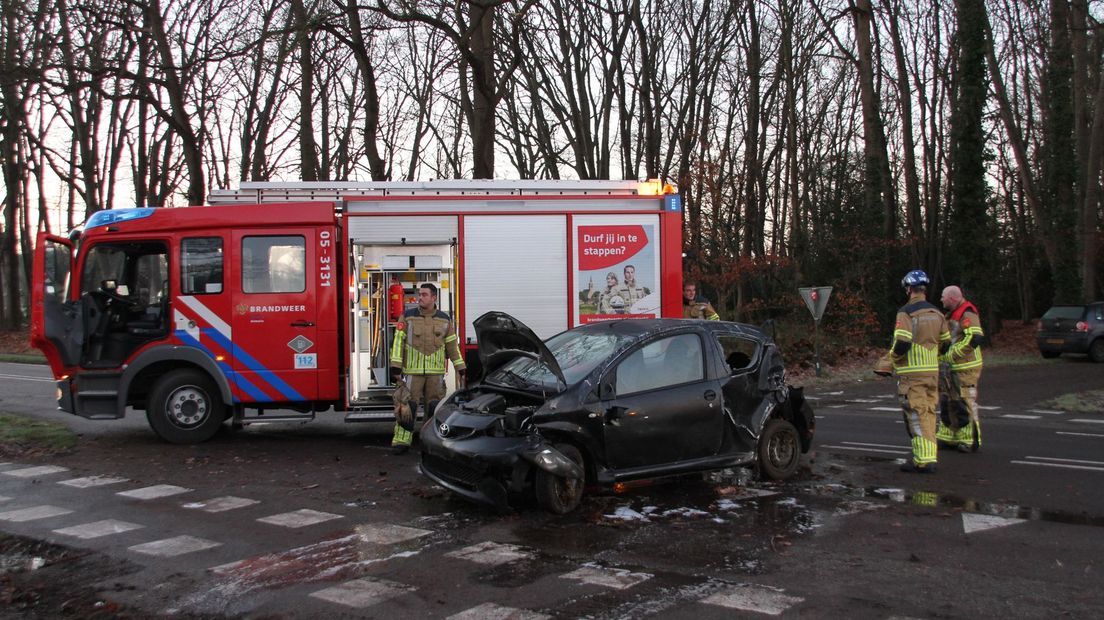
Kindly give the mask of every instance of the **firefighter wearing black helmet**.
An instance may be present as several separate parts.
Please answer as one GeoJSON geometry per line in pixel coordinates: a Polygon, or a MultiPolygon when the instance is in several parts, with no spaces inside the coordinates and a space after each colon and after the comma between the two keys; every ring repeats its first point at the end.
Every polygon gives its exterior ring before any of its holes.
{"type": "MultiPolygon", "coordinates": [[[[926,291],[930,280],[924,271],[912,270],[901,281],[909,297],[908,302],[897,313],[891,348],[884,360],[890,364],[898,379],[898,398],[904,417],[906,428],[911,438],[912,460],[901,467],[905,472],[930,473],[935,471],[937,459],[936,426],[937,420],[936,409],[939,397],[939,357],[950,345],[950,335],[946,319],[940,310],[926,300],[926,291]]],[[[875,372],[885,375],[884,368],[876,368],[875,372]]]]}

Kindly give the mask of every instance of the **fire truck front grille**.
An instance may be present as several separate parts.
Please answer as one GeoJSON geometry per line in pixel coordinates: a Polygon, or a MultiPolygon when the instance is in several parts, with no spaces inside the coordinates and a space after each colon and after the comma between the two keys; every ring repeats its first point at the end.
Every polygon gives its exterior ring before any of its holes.
{"type": "Polygon", "coordinates": [[[474,490],[484,477],[483,473],[469,466],[449,460],[444,459],[428,454],[423,454],[421,465],[425,470],[434,475],[459,486],[474,490]]]}

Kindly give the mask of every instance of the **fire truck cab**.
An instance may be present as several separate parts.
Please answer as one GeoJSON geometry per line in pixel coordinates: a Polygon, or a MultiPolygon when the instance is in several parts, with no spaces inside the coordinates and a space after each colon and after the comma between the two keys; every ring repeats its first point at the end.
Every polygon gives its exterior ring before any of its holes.
{"type": "MultiPolygon", "coordinates": [[[[211,438],[228,419],[237,424],[306,420],[331,409],[344,412],[346,421],[391,419],[390,342],[401,312],[416,305],[417,288],[428,281],[438,287],[438,307],[452,317],[465,352],[475,352],[473,321],[486,311],[503,310],[519,317],[545,338],[584,322],[640,316],[681,316],[681,206],[678,195],[658,184],[615,181],[440,181],[424,183],[250,183],[211,194],[208,207],[116,209],[98,212],[69,237],[40,234],[34,260],[32,343],[44,352],[57,381],[59,409],[91,419],[121,419],[129,408],[144,411],[155,434],[172,443],[197,443],[211,438]]],[[[445,382],[455,388],[456,378],[450,371],[445,382]]],[[[478,356],[465,355],[473,367],[478,356]]]]}

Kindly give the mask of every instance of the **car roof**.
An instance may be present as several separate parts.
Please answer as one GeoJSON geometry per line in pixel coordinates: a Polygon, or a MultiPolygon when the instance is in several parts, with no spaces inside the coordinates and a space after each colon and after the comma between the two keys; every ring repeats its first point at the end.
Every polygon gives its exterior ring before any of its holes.
{"type": "Polygon", "coordinates": [[[762,330],[754,326],[742,323],[723,321],[713,321],[662,318],[658,319],[625,319],[590,323],[574,329],[592,332],[610,331],[618,335],[636,338],[641,338],[656,334],[683,329],[695,326],[705,327],[710,331],[743,336],[761,342],[768,339],[762,330]]]}

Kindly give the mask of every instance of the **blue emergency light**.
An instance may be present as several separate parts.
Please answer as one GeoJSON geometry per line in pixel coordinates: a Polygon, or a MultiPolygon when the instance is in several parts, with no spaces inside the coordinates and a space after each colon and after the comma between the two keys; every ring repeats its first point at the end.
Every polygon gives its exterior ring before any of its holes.
{"type": "Polygon", "coordinates": [[[88,219],[85,225],[85,230],[91,229],[96,227],[109,225],[127,221],[149,217],[155,212],[155,208],[122,208],[118,209],[102,210],[95,213],[88,219]]]}

